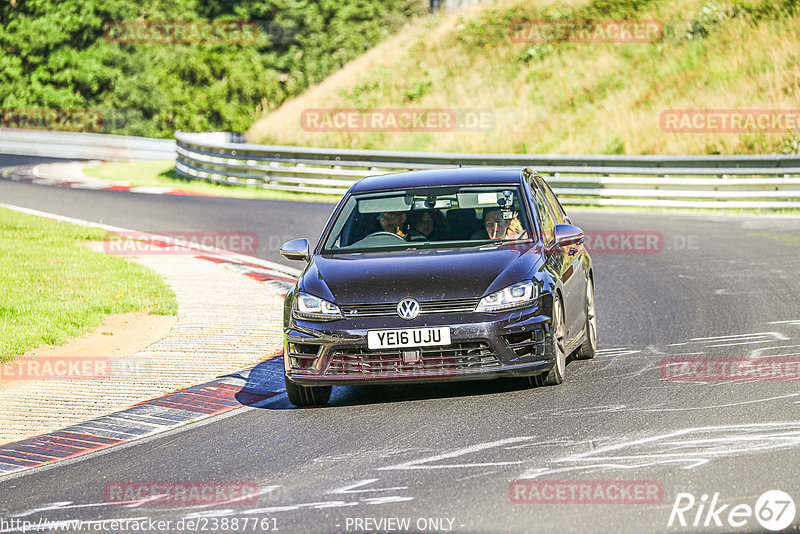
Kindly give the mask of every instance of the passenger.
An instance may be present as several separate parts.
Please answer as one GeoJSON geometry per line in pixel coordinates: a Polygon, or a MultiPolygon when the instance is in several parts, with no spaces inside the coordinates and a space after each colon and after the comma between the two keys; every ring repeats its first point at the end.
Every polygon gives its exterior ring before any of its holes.
{"type": "Polygon", "coordinates": [[[409,214],[409,230],[407,239],[412,240],[445,240],[444,223],[440,214],[434,210],[424,210],[422,211],[411,211],[409,214]],[[437,215],[439,220],[437,222],[437,215]]]}
{"type": "Polygon", "coordinates": [[[382,212],[378,217],[379,222],[383,231],[384,231],[396,234],[401,237],[405,237],[405,233],[403,230],[407,218],[405,212],[382,212]]]}
{"type": "Polygon", "coordinates": [[[472,239],[489,239],[493,240],[512,239],[524,239],[527,235],[518,219],[516,213],[512,219],[504,219],[501,208],[488,208],[483,211],[484,230],[478,232],[473,234],[472,239]]]}
{"type": "Polygon", "coordinates": [[[434,223],[432,213],[427,210],[422,211],[412,211],[409,215],[410,230],[415,231],[429,238],[434,229],[434,223]]]}

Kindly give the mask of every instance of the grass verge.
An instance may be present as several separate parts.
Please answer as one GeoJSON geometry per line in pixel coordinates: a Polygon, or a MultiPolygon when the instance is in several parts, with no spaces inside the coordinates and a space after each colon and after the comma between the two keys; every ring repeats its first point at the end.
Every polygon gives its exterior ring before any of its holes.
{"type": "Polygon", "coordinates": [[[243,185],[223,185],[200,181],[187,181],[180,178],[174,170],[174,162],[169,160],[154,161],[107,163],[86,167],[83,172],[89,176],[135,186],[156,186],[177,189],[223,197],[254,199],[263,199],[334,203],[342,197],[334,195],[274,191],[243,185]]]}
{"type": "Polygon", "coordinates": [[[98,325],[107,315],[137,311],[168,315],[177,313],[177,302],[173,292],[156,273],[143,266],[120,257],[93,251],[84,245],[86,241],[102,240],[107,236],[104,231],[49,220],[0,208],[0,363],[7,363],[28,350],[45,344],[60,345],[98,325]]]}

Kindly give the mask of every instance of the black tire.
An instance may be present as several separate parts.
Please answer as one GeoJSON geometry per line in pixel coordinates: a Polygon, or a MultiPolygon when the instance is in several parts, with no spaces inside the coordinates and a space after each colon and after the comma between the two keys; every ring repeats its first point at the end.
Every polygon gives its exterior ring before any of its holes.
{"type": "Polygon", "coordinates": [[[527,377],[528,383],[531,387],[541,387],[544,383],[544,374],[538,374],[527,377]]]}
{"type": "Polygon", "coordinates": [[[332,386],[304,386],[293,383],[285,377],[285,381],[287,393],[290,402],[297,407],[323,405],[329,401],[332,391],[332,386]]]}
{"type": "Polygon", "coordinates": [[[597,339],[596,334],[597,330],[596,307],[594,296],[593,280],[590,277],[587,283],[586,308],[586,314],[585,337],[583,342],[576,354],[576,359],[591,359],[595,357],[597,339]]]}
{"type": "Polygon", "coordinates": [[[560,296],[556,293],[553,300],[553,343],[555,355],[555,362],[551,370],[543,377],[542,384],[548,386],[562,384],[565,374],[566,362],[567,356],[565,350],[566,337],[563,305],[562,305],[560,296]]]}

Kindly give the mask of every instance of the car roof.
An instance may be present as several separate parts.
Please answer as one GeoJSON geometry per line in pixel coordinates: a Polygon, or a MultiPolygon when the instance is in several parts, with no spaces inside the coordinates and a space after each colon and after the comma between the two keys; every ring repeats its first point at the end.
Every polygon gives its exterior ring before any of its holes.
{"type": "Polygon", "coordinates": [[[370,191],[399,189],[400,188],[444,186],[453,185],[484,185],[517,183],[521,182],[523,170],[519,168],[489,167],[464,167],[462,168],[438,169],[413,171],[366,177],[358,181],[351,188],[351,193],[358,193],[370,191]]]}

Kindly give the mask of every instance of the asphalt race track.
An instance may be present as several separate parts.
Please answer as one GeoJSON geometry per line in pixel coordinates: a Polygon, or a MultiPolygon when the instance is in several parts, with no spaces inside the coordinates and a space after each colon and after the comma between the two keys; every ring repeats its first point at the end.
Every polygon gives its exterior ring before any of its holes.
{"type": "MultiPolygon", "coordinates": [[[[800,349],[800,218],[719,216],[575,211],[571,219],[596,239],[640,233],[659,236],[657,248],[594,253],[600,351],[594,360],[569,362],[564,385],[532,389],[515,381],[469,382],[439,385],[335,388],[329,407],[295,410],[283,393],[263,403],[137,442],[0,481],[0,520],[133,519],[164,522],[164,531],[268,532],[274,527],[280,532],[445,531],[462,532],[767,532],[754,515],[729,516],[736,505],[746,505],[753,511],[760,496],[769,490],[783,490],[800,506],[800,390],[796,372],[800,349]],[[106,486],[129,481],[190,483],[207,481],[257,484],[258,500],[180,507],[141,501],[125,504],[106,502],[106,486]],[[664,364],[670,358],[710,358],[773,362],[771,380],[677,381],[664,364]],[[519,487],[544,490],[555,481],[584,481],[592,487],[634,488],[640,480],[664,493],[646,503],[623,504],[608,491],[609,503],[579,503],[568,492],[543,505],[519,487]],[[691,494],[680,501],[686,526],[671,514],[679,494],[691,494]],[[713,498],[720,513],[709,516],[713,498]],[[185,528],[191,519],[203,521],[185,528]]],[[[199,230],[257,232],[260,258],[299,267],[280,258],[277,250],[282,241],[302,236],[316,240],[332,205],[194,197],[159,196],[56,188],[1,180],[0,202],[146,231],[199,230]]],[[[800,514],[784,531],[800,529],[800,514]]],[[[0,166],[22,164],[1,156],[0,166]]],[[[18,531],[1,524],[0,532],[18,531]]]]}

